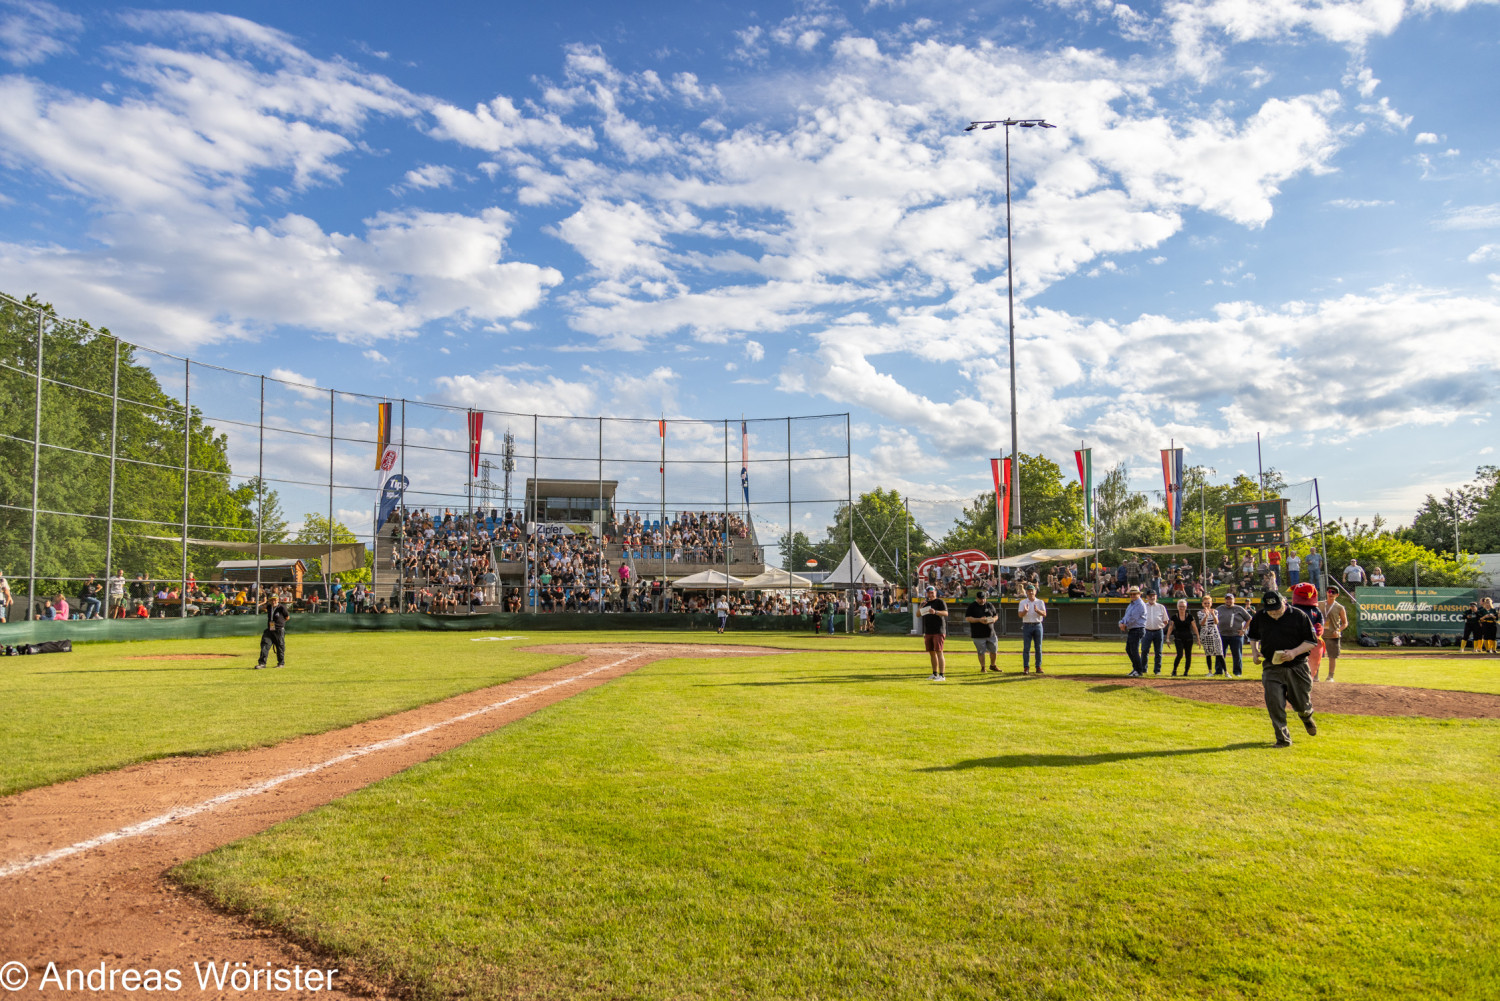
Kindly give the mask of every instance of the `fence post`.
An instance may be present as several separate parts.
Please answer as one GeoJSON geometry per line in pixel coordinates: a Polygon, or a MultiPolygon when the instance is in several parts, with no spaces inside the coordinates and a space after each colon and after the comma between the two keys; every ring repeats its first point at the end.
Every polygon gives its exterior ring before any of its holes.
{"type": "Polygon", "coordinates": [[[40,434],[41,427],[43,344],[45,329],[45,314],[37,309],[37,348],[35,394],[35,406],[31,519],[28,583],[28,607],[25,620],[34,620],[36,615],[36,547],[38,526],[40,434]]]}
{"type": "Polygon", "coordinates": [[[260,375],[259,380],[259,415],[258,438],[256,550],[255,585],[255,600],[258,606],[261,599],[262,583],[261,577],[263,557],[264,507],[264,443],[265,421],[265,375],[260,375]]]}
{"type": "Polygon", "coordinates": [[[179,594],[179,617],[187,618],[188,533],[190,470],[190,444],[191,422],[190,392],[191,362],[184,358],[184,460],[183,467],[184,479],[181,544],[182,548],[180,589],[179,594]]]}
{"type": "MultiPolygon", "coordinates": [[[[110,603],[113,575],[113,537],[118,425],[120,340],[114,337],[112,388],[112,407],[106,533],[106,555],[104,601],[104,616],[107,621],[111,613],[110,603]]],[[[121,601],[123,605],[124,595],[122,590],[121,601]]]]}

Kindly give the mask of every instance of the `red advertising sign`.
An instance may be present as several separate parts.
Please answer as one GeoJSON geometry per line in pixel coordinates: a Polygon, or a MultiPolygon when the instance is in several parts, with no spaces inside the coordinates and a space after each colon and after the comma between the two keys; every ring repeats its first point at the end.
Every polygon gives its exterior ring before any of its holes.
{"type": "Polygon", "coordinates": [[[929,569],[940,568],[943,576],[947,576],[947,568],[951,567],[956,570],[960,579],[966,583],[972,583],[978,575],[989,571],[991,556],[980,550],[967,550],[937,555],[923,561],[917,569],[918,575],[923,578],[929,577],[929,569]]]}

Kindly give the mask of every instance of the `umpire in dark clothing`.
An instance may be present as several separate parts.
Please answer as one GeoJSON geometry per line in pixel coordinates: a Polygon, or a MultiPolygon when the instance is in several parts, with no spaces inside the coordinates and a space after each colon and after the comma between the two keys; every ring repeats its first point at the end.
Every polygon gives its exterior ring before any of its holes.
{"type": "Polygon", "coordinates": [[[254,669],[266,668],[269,651],[274,648],[277,658],[276,668],[285,667],[285,625],[289,617],[289,612],[282,602],[266,599],[266,627],[262,632],[259,659],[254,669]]]}
{"type": "Polygon", "coordinates": [[[1262,677],[1265,701],[1274,728],[1277,748],[1291,746],[1285,706],[1290,703],[1301,719],[1308,734],[1317,735],[1310,698],[1312,680],[1308,662],[1309,654],[1317,645],[1317,635],[1308,616],[1289,605],[1277,591],[1266,591],[1261,600],[1261,609],[1251,620],[1248,633],[1255,662],[1262,663],[1262,677]]]}

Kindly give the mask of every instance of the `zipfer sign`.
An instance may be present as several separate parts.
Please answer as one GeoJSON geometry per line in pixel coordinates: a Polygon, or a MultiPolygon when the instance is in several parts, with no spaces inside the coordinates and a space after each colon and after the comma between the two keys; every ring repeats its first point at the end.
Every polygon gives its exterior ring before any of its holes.
{"type": "Polygon", "coordinates": [[[1356,600],[1359,605],[1359,633],[1377,638],[1386,638],[1400,634],[1461,637],[1463,632],[1463,615],[1469,605],[1479,600],[1477,590],[1469,588],[1360,587],[1356,589],[1356,600]]]}

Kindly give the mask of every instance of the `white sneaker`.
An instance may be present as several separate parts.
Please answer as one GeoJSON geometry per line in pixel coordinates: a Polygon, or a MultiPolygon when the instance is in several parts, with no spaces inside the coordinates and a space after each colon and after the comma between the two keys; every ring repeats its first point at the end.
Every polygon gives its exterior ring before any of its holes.
{"type": "Polygon", "coordinates": [[[935,672],[930,675],[929,680],[932,681],[938,680],[939,676],[935,672]]]}

